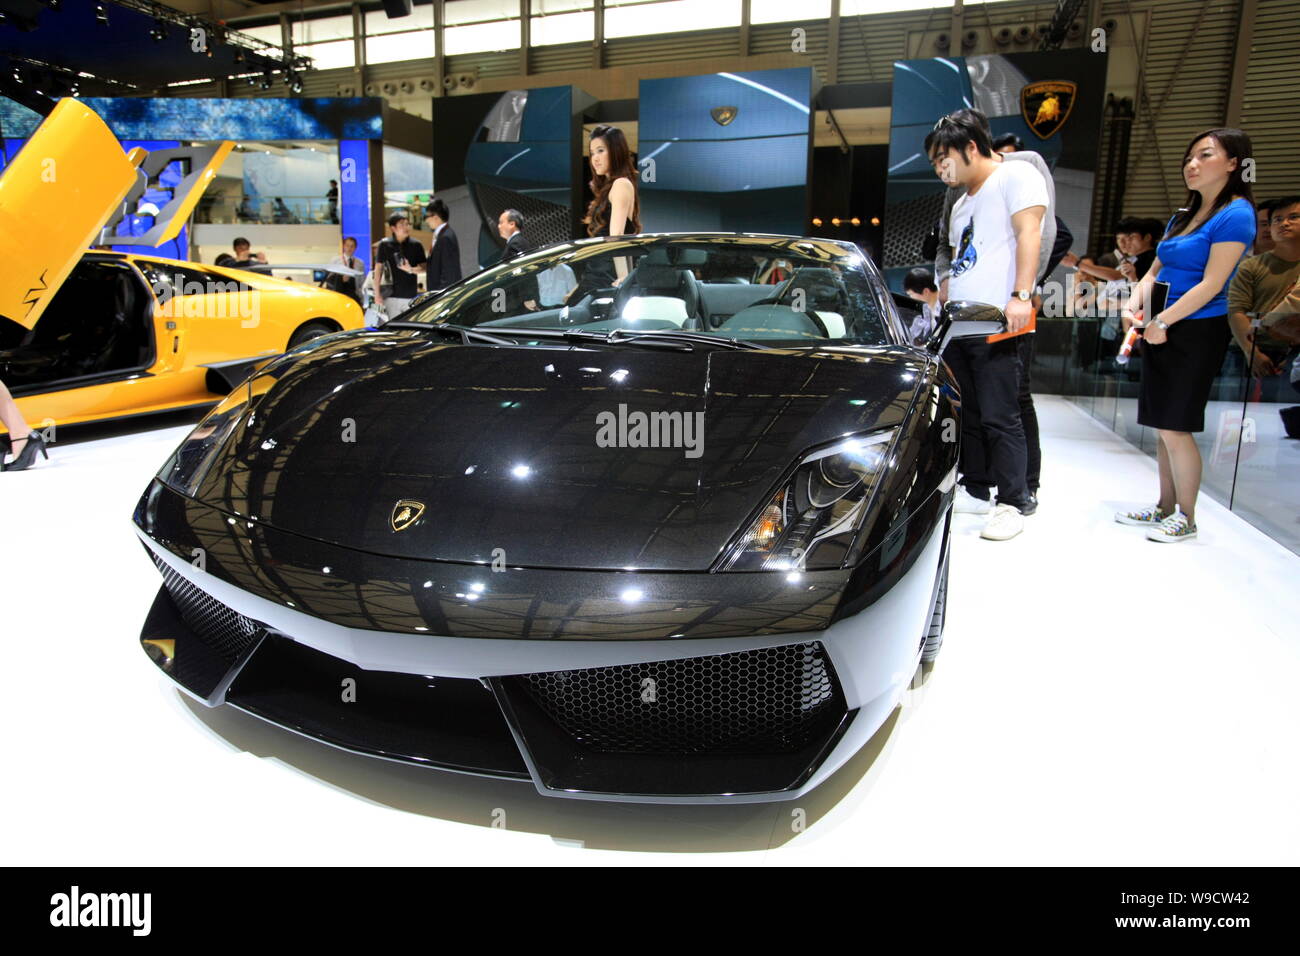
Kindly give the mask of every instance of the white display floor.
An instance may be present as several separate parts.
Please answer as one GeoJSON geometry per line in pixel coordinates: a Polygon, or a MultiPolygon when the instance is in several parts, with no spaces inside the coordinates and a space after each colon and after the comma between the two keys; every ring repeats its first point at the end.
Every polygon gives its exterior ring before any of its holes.
{"type": "Polygon", "coordinates": [[[1045,459],[1040,509],[1019,539],[999,544],[978,539],[979,518],[961,515],[954,547],[946,642],[936,666],[867,748],[826,786],[793,806],[663,807],[544,799],[529,785],[437,773],[343,753],[224,708],[211,712],[183,696],[142,654],[136,638],[160,579],[130,529],[131,510],[151,475],[188,428],[171,420],[62,435],[49,460],[30,472],[0,475],[2,626],[7,660],[0,702],[4,738],[0,844],[5,864],[124,865],[635,863],[1209,865],[1300,864],[1300,560],[1215,502],[1202,498],[1198,542],[1160,546],[1110,519],[1117,505],[1153,500],[1156,464],[1060,398],[1039,398],[1045,459]]]}

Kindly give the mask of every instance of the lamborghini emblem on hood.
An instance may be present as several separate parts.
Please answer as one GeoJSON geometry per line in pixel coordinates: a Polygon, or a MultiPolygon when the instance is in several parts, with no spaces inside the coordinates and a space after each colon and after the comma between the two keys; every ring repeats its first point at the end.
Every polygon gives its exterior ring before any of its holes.
{"type": "Polygon", "coordinates": [[[710,115],[719,125],[724,126],[728,125],[735,119],[738,114],[738,107],[732,106],[713,107],[710,111],[710,115]]]}
{"type": "Polygon", "coordinates": [[[398,501],[394,506],[390,520],[393,532],[400,532],[414,524],[421,517],[425,510],[425,504],[416,500],[404,499],[398,501]]]}

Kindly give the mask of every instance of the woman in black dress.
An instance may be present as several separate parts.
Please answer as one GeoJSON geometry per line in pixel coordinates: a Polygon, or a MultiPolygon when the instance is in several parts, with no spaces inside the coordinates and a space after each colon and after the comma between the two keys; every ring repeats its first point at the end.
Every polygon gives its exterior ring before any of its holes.
{"type": "MultiPolygon", "coordinates": [[[[625,135],[618,127],[602,125],[592,131],[589,147],[592,178],[589,184],[593,194],[584,222],[589,236],[615,236],[636,234],[640,231],[639,206],[636,184],[636,171],[625,135]]],[[[625,278],[628,270],[626,258],[599,257],[589,261],[578,287],[584,291],[615,286],[625,278]]]]}
{"type": "Polygon", "coordinates": [[[1159,542],[1181,542],[1196,537],[1195,508],[1202,475],[1202,461],[1193,433],[1204,430],[1205,409],[1215,377],[1223,361],[1230,338],[1225,291],[1238,264],[1255,237],[1256,219],[1251,189],[1244,176],[1253,150],[1249,138],[1240,129],[1210,129],[1193,138],[1184,155],[1182,173],[1188,189],[1187,204],[1172,217],[1147,274],[1137,283],[1121,316],[1128,325],[1149,300],[1155,280],[1168,283],[1168,299],[1161,313],[1142,316],[1143,343],[1138,423],[1157,430],[1159,497],[1155,505],[1115,515],[1120,524],[1147,526],[1147,538],[1159,542]]]}

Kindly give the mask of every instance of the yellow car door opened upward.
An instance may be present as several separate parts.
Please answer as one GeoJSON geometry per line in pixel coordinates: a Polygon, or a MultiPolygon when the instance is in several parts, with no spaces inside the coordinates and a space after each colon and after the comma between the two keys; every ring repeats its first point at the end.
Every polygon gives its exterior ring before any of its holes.
{"type": "Polygon", "coordinates": [[[362,311],[353,299],[335,292],[258,273],[138,253],[140,245],[160,245],[177,237],[233,147],[231,141],[148,152],[138,147],[127,153],[102,118],[78,99],[61,99],[0,177],[0,334],[0,374],[27,421],[40,428],[211,405],[260,364],[316,336],[364,327],[362,311]],[[111,234],[123,217],[136,212],[151,181],[178,159],[189,170],[144,237],[111,234]],[[111,251],[112,245],[129,245],[133,252],[111,251]]]}

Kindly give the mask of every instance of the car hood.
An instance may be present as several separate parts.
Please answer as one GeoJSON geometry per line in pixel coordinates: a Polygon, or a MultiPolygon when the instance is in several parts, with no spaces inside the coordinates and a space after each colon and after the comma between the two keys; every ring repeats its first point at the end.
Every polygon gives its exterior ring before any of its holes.
{"type": "Polygon", "coordinates": [[[326,340],[295,366],[284,363],[250,386],[260,401],[196,489],[196,497],[225,511],[293,533],[377,554],[514,567],[671,570],[707,570],[803,451],[846,435],[900,424],[910,407],[925,358],[902,348],[817,352],[465,346],[417,332],[392,331],[339,336],[326,340]],[[639,447],[638,412],[679,415],[678,447],[639,447]]]}

